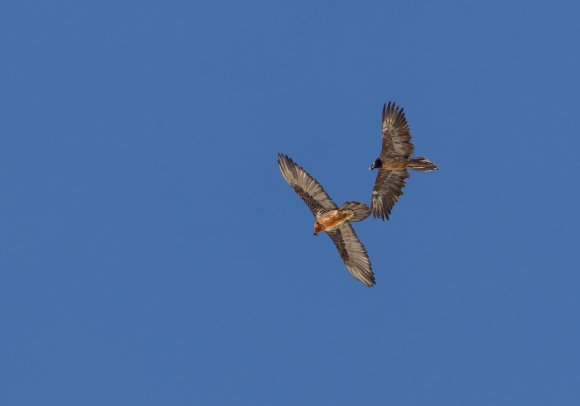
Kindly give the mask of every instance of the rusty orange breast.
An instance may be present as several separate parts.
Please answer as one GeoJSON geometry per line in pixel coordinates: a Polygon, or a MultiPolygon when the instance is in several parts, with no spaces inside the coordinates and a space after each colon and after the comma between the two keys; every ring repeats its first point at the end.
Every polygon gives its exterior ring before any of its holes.
{"type": "Polygon", "coordinates": [[[321,231],[328,231],[333,229],[337,227],[349,219],[352,215],[352,211],[343,210],[345,211],[337,210],[333,210],[321,216],[317,216],[316,220],[315,229],[320,225],[321,227],[321,231]]]}

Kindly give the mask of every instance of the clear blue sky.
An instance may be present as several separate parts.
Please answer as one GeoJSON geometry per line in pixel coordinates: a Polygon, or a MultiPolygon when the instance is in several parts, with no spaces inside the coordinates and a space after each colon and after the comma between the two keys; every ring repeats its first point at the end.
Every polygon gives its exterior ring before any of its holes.
{"type": "Polygon", "coordinates": [[[580,6],[575,2],[359,2],[355,3],[310,1],[123,2],[23,1],[1,3],[0,17],[0,405],[577,405],[580,400],[580,337],[579,184],[580,6]],[[372,259],[378,285],[370,290],[349,276],[329,238],[312,236],[313,216],[282,179],[276,164],[276,153],[285,152],[314,175],[336,201],[369,200],[375,175],[367,170],[380,151],[380,106],[393,99],[405,107],[418,152],[440,165],[440,172],[414,173],[389,222],[368,220],[355,226],[372,259]]]}

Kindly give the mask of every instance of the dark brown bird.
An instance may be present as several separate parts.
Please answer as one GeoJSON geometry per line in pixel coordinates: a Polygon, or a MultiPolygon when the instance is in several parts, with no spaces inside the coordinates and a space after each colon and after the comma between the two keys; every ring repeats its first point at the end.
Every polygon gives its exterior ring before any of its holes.
{"type": "Polygon", "coordinates": [[[278,165],[283,177],[287,182],[302,199],[310,209],[315,217],[314,236],[325,230],[336,246],[347,268],[352,275],[367,286],[372,287],[375,283],[375,279],[367,252],[355,232],[350,222],[363,220],[369,216],[371,212],[367,204],[356,202],[347,202],[339,208],[332,200],[320,184],[301,167],[292,161],[292,159],[282,154],[278,154],[278,165]]]}
{"type": "Polygon", "coordinates": [[[382,120],[382,149],[379,157],[372,164],[369,170],[378,169],[378,173],[372,193],[372,211],[375,218],[380,217],[383,221],[389,218],[392,208],[402,194],[406,180],[409,176],[408,169],[424,172],[439,169],[436,165],[424,157],[411,157],[414,150],[408,125],[403,109],[393,102],[383,105],[382,120]]]}

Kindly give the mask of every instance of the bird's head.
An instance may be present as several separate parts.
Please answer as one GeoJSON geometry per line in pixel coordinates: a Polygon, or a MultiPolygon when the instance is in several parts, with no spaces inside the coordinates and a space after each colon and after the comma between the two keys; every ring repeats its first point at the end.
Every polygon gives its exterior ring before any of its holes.
{"type": "Polygon", "coordinates": [[[369,170],[378,169],[382,167],[382,162],[380,158],[377,158],[371,165],[369,169],[369,170]]]}
{"type": "Polygon", "coordinates": [[[324,227],[318,222],[316,222],[314,226],[314,236],[319,235],[317,234],[323,231],[324,231],[324,227]]]}

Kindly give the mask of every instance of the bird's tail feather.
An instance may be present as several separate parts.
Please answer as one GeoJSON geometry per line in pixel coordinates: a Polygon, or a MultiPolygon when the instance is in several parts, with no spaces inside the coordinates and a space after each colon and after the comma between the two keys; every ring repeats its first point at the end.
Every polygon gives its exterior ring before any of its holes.
{"type": "Polygon", "coordinates": [[[339,210],[350,210],[353,212],[353,216],[348,221],[361,221],[365,219],[370,216],[371,212],[370,208],[364,203],[356,202],[346,202],[339,210]]]}
{"type": "Polygon", "coordinates": [[[419,157],[415,158],[411,158],[410,161],[409,168],[419,171],[424,172],[426,172],[434,170],[438,170],[438,169],[437,165],[433,163],[428,159],[424,157],[419,157]]]}

